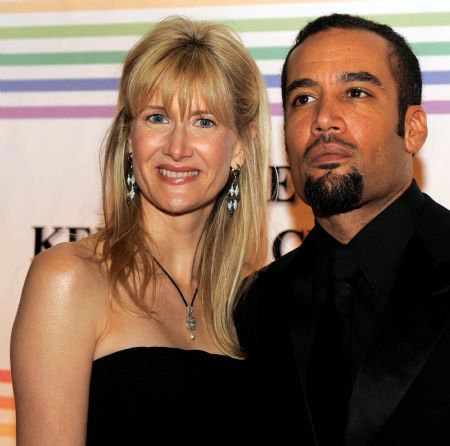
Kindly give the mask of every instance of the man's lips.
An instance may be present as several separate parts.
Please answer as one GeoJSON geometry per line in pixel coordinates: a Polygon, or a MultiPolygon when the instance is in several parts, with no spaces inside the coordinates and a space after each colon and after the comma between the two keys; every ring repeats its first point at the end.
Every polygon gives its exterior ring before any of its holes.
{"type": "Polygon", "coordinates": [[[307,153],[305,157],[305,161],[309,164],[316,165],[338,162],[351,157],[353,152],[349,148],[340,146],[339,144],[333,143],[326,143],[317,145],[311,150],[307,153]]]}
{"type": "Polygon", "coordinates": [[[336,163],[352,156],[354,151],[357,149],[357,146],[344,140],[333,134],[323,134],[309,145],[306,148],[304,154],[304,162],[308,164],[317,165],[336,163]]]}

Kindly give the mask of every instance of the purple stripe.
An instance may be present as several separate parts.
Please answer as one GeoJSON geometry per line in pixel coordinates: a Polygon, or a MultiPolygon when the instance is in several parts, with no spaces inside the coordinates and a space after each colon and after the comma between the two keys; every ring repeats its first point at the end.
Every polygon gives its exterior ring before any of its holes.
{"type": "Polygon", "coordinates": [[[31,106],[29,107],[0,107],[0,118],[5,119],[37,119],[60,118],[110,118],[115,115],[116,107],[114,106],[47,106],[31,106]]]}
{"type": "MultiPolygon", "coordinates": [[[[0,118],[5,119],[54,119],[61,118],[65,119],[70,118],[110,118],[114,116],[116,111],[116,106],[50,106],[48,107],[42,106],[28,107],[0,107],[0,118]]],[[[444,101],[425,101],[423,105],[428,114],[450,114],[450,100],[444,101]]],[[[283,116],[283,111],[281,103],[270,103],[271,116],[283,116]]]]}
{"type": "Polygon", "coordinates": [[[272,116],[283,116],[284,113],[283,112],[282,104],[280,103],[271,103],[270,106],[270,111],[272,116]]]}
{"type": "Polygon", "coordinates": [[[424,101],[422,104],[427,113],[432,114],[450,114],[450,100],[442,100],[444,101],[436,100],[432,100],[428,101],[424,101]]]}
{"type": "MultiPolygon", "coordinates": [[[[428,101],[424,101],[422,105],[428,114],[450,114],[450,100],[441,101],[439,100],[432,100],[428,101]]],[[[271,113],[272,116],[283,116],[283,111],[281,103],[270,103],[271,113]]]]}

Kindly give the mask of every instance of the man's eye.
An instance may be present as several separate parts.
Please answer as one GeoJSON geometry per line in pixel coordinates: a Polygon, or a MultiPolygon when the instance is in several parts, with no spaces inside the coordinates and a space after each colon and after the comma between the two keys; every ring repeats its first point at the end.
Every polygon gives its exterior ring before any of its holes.
{"type": "Polygon", "coordinates": [[[163,124],[167,122],[168,122],[166,116],[160,113],[154,113],[156,114],[152,114],[147,117],[146,120],[154,124],[163,124]]]}
{"type": "Polygon", "coordinates": [[[358,88],[352,88],[347,91],[348,96],[349,96],[353,98],[357,98],[368,97],[369,95],[365,91],[358,88]]]}
{"type": "Polygon", "coordinates": [[[293,102],[293,106],[305,105],[306,104],[312,102],[314,98],[311,95],[303,94],[296,97],[293,102]]]}

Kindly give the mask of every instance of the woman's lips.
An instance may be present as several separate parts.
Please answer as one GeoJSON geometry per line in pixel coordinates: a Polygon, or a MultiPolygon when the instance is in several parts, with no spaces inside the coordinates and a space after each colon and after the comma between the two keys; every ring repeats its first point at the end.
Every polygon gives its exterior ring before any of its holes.
{"type": "Polygon", "coordinates": [[[179,184],[188,182],[193,180],[198,176],[200,172],[198,169],[185,167],[181,168],[165,167],[160,166],[158,169],[159,174],[163,181],[168,182],[172,184],[179,184]]]}

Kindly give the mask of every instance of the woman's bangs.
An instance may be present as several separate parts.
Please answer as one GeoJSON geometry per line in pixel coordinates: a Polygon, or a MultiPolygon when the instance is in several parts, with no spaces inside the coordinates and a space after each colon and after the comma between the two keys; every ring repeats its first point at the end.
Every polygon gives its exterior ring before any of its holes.
{"type": "Polygon", "coordinates": [[[188,59],[184,58],[168,67],[166,71],[162,73],[159,84],[164,106],[170,108],[173,103],[174,98],[177,97],[181,115],[183,116],[192,112],[200,106],[214,115],[217,120],[222,124],[229,127],[234,126],[234,112],[232,104],[232,96],[229,92],[228,84],[224,75],[217,66],[217,62],[212,57],[199,51],[195,51],[188,59]]]}
{"type": "Polygon", "coordinates": [[[163,67],[157,67],[145,70],[141,66],[130,79],[128,87],[128,106],[133,117],[137,117],[148,104],[150,99],[155,95],[158,89],[158,78],[162,76],[163,67]]]}
{"type": "Polygon", "coordinates": [[[129,106],[134,117],[138,116],[144,108],[148,105],[150,100],[157,95],[161,98],[163,106],[168,112],[172,111],[173,102],[176,97],[181,116],[189,114],[200,106],[212,114],[223,125],[232,128],[235,124],[235,114],[232,93],[225,74],[218,68],[215,60],[203,54],[196,54],[188,59],[184,58],[168,57],[155,64],[149,69],[145,70],[141,67],[130,82],[128,94],[129,100],[129,106]]]}

